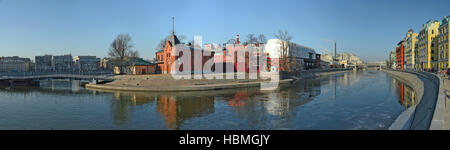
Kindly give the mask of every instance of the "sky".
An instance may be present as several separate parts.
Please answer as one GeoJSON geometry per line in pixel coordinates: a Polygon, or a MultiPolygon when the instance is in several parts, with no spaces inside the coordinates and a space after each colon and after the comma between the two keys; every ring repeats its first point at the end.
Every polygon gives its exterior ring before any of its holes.
{"type": "Polygon", "coordinates": [[[0,0],[0,56],[15,56],[28,57],[32,59],[37,55],[51,54],[55,55],[70,54],[74,56],[81,55],[94,55],[100,57],[106,57],[111,43],[118,34],[129,34],[132,39],[132,43],[142,58],[149,59],[154,58],[157,45],[161,39],[169,35],[172,29],[172,17],[175,17],[175,34],[186,36],[186,43],[198,35],[203,37],[203,43],[223,43],[239,34],[242,42],[248,34],[264,34],[268,39],[275,38],[274,34],[280,29],[285,30],[293,37],[292,41],[299,44],[313,48],[319,53],[328,53],[332,51],[332,44],[329,40],[336,40],[338,53],[343,51],[353,53],[367,62],[380,61],[386,60],[390,51],[394,49],[395,45],[405,37],[406,32],[410,29],[418,32],[423,24],[430,19],[442,20],[443,16],[450,15],[450,0],[444,0],[287,0],[119,0],[0,0]]]}

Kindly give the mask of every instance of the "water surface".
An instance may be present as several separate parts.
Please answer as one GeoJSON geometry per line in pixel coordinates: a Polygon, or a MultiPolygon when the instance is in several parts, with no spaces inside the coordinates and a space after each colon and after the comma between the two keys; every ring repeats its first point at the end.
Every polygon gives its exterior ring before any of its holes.
{"type": "Polygon", "coordinates": [[[41,87],[18,88],[0,87],[0,129],[252,129],[375,129],[387,129],[401,112],[416,103],[415,94],[410,87],[379,71],[362,71],[336,74],[320,78],[299,81],[295,85],[272,92],[261,92],[257,88],[191,92],[162,93],[144,92],[104,91],[91,90],[78,86],[78,80],[47,80],[41,81],[41,87]]]}

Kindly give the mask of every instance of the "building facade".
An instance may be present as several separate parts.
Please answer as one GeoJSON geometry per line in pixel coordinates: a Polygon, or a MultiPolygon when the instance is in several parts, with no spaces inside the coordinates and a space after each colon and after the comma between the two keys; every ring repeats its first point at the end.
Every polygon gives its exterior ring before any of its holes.
{"type": "Polygon", "coordinates": [[[123,71],[122,73],[118,66],[115,66],[114,69],[114,73],[117,74],[125,74],[140,75],[151,74],[155,74],[156,70],[156,64],[151,63],[142,59],[143,58],[134,58],[136,59],[131,59],[125,62],[125,65],[122,71],[123,71]]]}
{"type": "Polygon", "coordinates": [[[81,72],[92,71],[96,71],[100,69],[100,58],[98,58],[95,56],[75,56],[74,59],[75,68],[76,70],[81,72]]]}
{"type": "Polygon", "coordinates": [[[36,72],[46,72],[53,71],[52,62],[52,60],[53,56],[51,55],[45,55],[43,56],[35,56],[35,67],[34,67],[36,72]]]}
{"type": "Polygon", "coordinates": [[[115,68],[114,67],[111,60],[109,59],[111,58],[104,57],[106,58],[102,58],[100,61],[100,69],[103,70],[107,70],[111,71],[115,68]]]}
{"type": "Polygon", "coordinates": [[[438,34],[437,30],[438,30],[439,26],[439,22],[434,20],[431,20],[424,24],[423,24],[421,29],[418,35],[418,52],[419,58],[418,56],[419,62],[419,68],[428,70],[432,68],[434,67],[432,66],[437,66],[437,51],[435,51],[436,48],[435,39],[438,34]]]}
{"type": "Polygon", "coordinates": [[[411,29],[406,33],[406,36],[404,40],[404,47],[405,65],[406,65],[405,68],[408,69],[414,69],[415,67],[415,56],[416,48],[415,46],[417,42],[417,38],[418,34],[416,33],[411,29]]]}
{"type": "Polygon", "coordinates": [[[403,40],[401,41],[397,44],[396,51],[396,69],[404,69],[405,65],[404,64],[405,61],[404,60],[405,56],[404,58],[404,44],[403,46],[404,41],[403,40]]]}
{"type": "Polygon", "coordinates": [[[31,62],[29,58],[23,58],[16,56],[12,56],[14,57],[0,57],[0,72],[29,72],[31,68],[31,62]]]}
{"type": "MultiPolygon", "coordinates": [[[[156,56],[157,69],[156,70],[157,73],[167,74],[171,74],[174,69],[178,72],[204,73],[203,72],[203,68],[205,64],[209,59],[213,59],[214,55],[214,52],[209,51],[210,54],[206,54],[206,51],[202,48],[197,49],[190,43],[186,45],[187,44],[182,44],[174,33],[173,31],[172,34],[166,42],[164,49],[156,52],[155,54],[156,56]],[[190,70],[183,70],[183,65],[185,65],[185,62],[182,62],[183,60],[177,62],[177,60],[185,55],[182,51],[178,51],[174,46],[179,45],[184,46],[189,49],[191,55],[190,61],[191,59],[190,66],[191,64],[190,70]],[[195,64],[194,61],[199,59],[203,60],[200,62],[202,63],[200,67],[194,67],[195,64]],[[180,64],[179,64],[179,68],[172,68],[175,64],[173,63],[182,63],[180,64]],[[177,54],[174,53],[179,53],[177,54]]],[[[213,71],[213,68],[209,69],[213,71]]]]}
{"type": "Polygon", "coordinates": [[[173,31],[172,34],[169,39],[170,40],[167,40],[165,44],[164,49],[156,52],[157,71],[159,73],[166,74],[170,74],[172,69],[172,64],[175,62],[176,58],[172,53],[172,49],[178,44],[182,44],[181,43],[173,31]]]}
{"type": "Polygon", "coordinates": [[[61,72],[67,72],[74,71],[73,64],[73,59],[72,55],[68,54],[69,55],[65,55],[53,56],[52,61],[52,66],[54,69],[54,71],[61,72]]]}
{"type": "MultiPolygon", "coordinates": [[[[313,48],[308,47],[292,42],[291,41],[287,52],[287,57],[295,59],[298,63],[300,63],[301,68],[299,69],[312,69],[319,68],[320,66],[321,57],[319,53],[318,55],[313,48]]],[[[279,39],[269,39],[264,47],[268,57],[270,57],[270,59],[279,59],[280,55],[280,52],[281,44],[285,42],[283,42],[279,39]]],[[[276,68],[279,70],[282,68],[276,68]]],[[[271,67],[275,67],[277,66],[273,66],[271,67]]]]}
{"type": "Polygon", "coordinates": [[[450,53],[449,47],[450,43],[449,39],[450,35],[449,36],[450,25],[449,23],[450,15],[445,17],[444,17],[439,26],[437,39],[438,43],[438,49],[439,55],[438,62],[439,64],[438,68],[446,69],[450,68],[450,53]]]}
{"type": "Polygon", "coordinates": [[[390,64],[389,65],[391,66],[388,66],[389,68],[394,69],[396,68],[396,50],[392,50],[390,53],[389,59],[390,58],[389,60],[390,64]]]}
{"type": "Polygon", "coordinates": [[[418,39],[416,43],[415,41],[415,45],[414,48],[415,46],[414,53],[414,67],[415,69],[419,69],[420,67],[419,68],[420,64],[419,57],[418,42],[419,44],[418,39]]]}

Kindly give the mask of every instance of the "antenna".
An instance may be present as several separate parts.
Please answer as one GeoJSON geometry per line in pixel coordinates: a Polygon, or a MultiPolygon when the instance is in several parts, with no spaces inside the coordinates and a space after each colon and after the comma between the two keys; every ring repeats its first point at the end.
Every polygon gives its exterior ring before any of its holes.
{"type": "Polygon", "coordinates": [[[172,17],[172,35],[174,35],[174,17],[172,17]]]}

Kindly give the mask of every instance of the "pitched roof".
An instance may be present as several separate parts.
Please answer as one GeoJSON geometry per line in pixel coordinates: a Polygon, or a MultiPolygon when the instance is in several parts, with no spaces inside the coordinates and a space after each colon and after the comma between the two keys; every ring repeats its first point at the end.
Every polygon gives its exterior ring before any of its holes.
{"type": "Polygon", "coordinates": [[[155,64],[148,61],[144,60],[141,58],[136,58],[134,59],[130,59],[125,62],[125,64],[132,66],[142,66],[155,65],[155,64]]]}
{"type": "Polygon", "coordinates": [[[169,40],[168,40],[172,46],[176,45],[181,43],[175,34],[172,34],[169,38],[169,40]]]}
{"type": "Polygon", "coordinates": [[[449,16],[445,16],[441,22],[440,26],[441,24],[441,26],[448,23],[450,19],[450,14],[449,16]]]}

